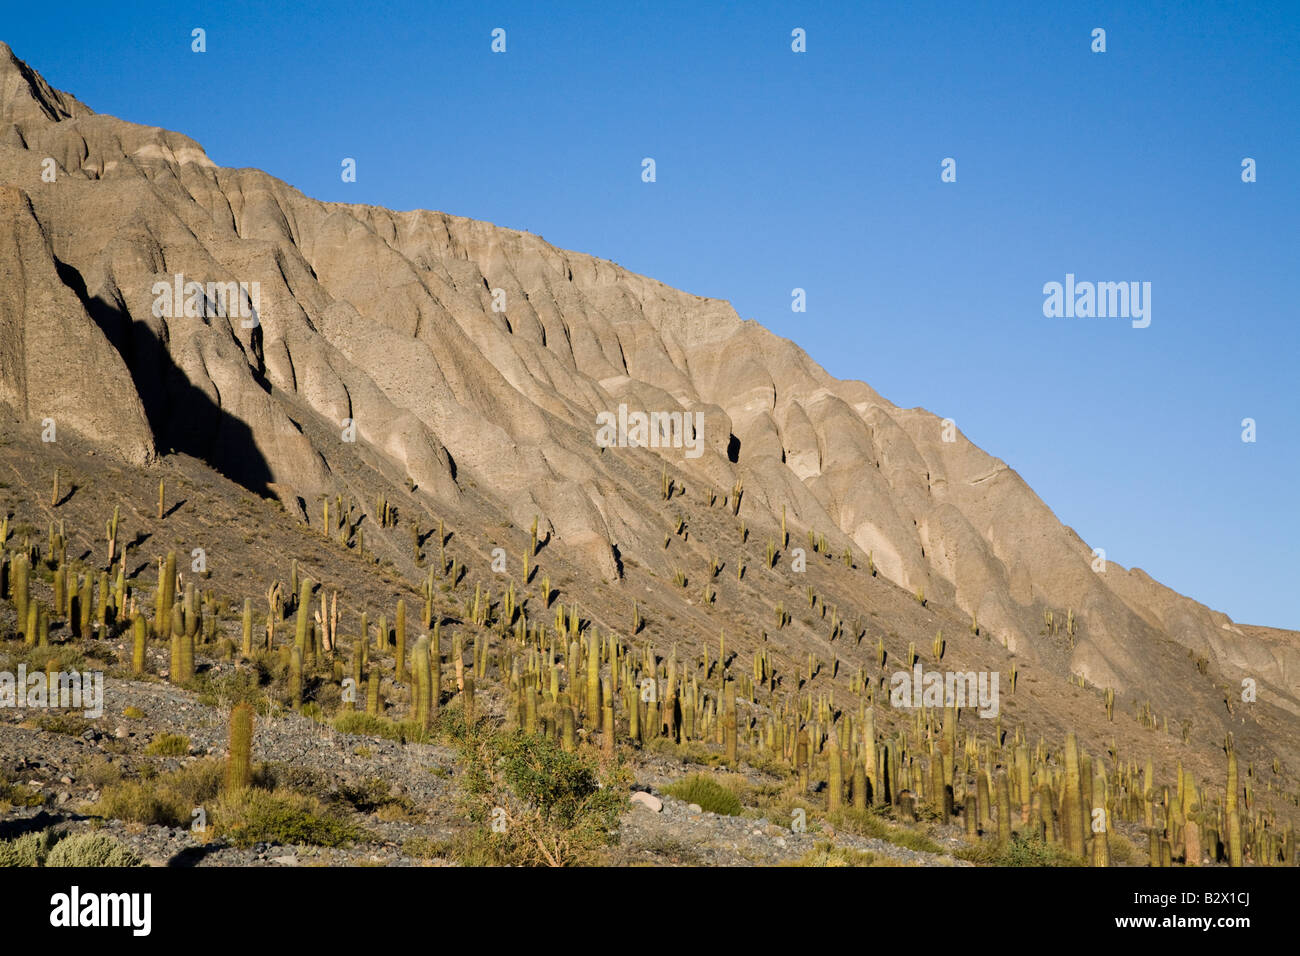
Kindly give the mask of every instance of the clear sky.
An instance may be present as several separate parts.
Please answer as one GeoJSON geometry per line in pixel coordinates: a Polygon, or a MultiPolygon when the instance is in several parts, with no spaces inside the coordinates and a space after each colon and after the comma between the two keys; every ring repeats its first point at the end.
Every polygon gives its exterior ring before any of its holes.
{"type": "Polygon", "coordinates": [[[1087,543],[1242,622],[1299,628],[1300,459],[1297,304],[1300,259],[1300,4],[668,3],[315,3],[291,9],[252,3],[7,4],[0,36],[50,81],[99,111],[191,135],[219,165],[260,167],[317,198],[444,211],[534,232],[559,246],[601,256],[690,292],[728,299],[739,312],[796,341],[835,376],[865,380],[891,401],[952,417],[967,436],[1015,469],[1087,543]],[[1043,286],[1070,273],[1080,280],[1151,282],[1151,326],[1138,330],[1123,318],[1045,318],[1043,286]],[[342,158],[357,159],[357,183],[341,182],[342,158]],[[943,158],[957,160],[957,182],[940,182],[943,158]],[[641,182],[642,158],[656,159],[657,182],[641,182]],[[190,51],[194,27],[206,29],[207,53],[190,51]],[[806,289],[807,313],[791,312],[793,288],[806,289]],[[1257,182],[1242,183],[1242,158],[1257,161],[1257,182]],[[506,29],[506,53],[490,52],[495,27],[506,29]],[[806,53],[791,51],[793,28],[806,30],[806,53]],[[1106,29],[1106,53],[1091,52],[1095,27],[1106,29]],[[1242,442],[1243,418],[1256,420],[1257,441],[1242,442]]]}

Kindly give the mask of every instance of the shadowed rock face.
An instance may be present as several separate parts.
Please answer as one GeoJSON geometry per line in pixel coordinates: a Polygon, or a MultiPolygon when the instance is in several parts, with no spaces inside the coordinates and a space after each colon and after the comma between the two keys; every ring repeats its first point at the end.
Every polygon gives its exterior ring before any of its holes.
{"type": "Polygon", "coordinates": [[[1273,687],[1289,710],[1300,693],[1300,650],[1293,633],[1245,627],[1113,562],[1096,574],[1091,548],[1060,523],[1015,472],[920,410],[896,408],[863,383],[836,381],[792,343],[738,317],[727,303],[684,293],[600,259],[554,248],[535,236],[449,215],[317,202],[260,171],[220,169],[186,136],[102,116],[48,85],[0,43],[0,399],[33,424],[50,417],[136,464],[173,449],[195,455],[253,491],[303,503],[335,490],[338,463],[362,448],[370,468],[414,482],[439,510],[454,511],[469,487],[492,502],[499,517],[526,528],[533,518],[594,575],[615,580],[619,553],[670,577],[658,521],[660,470],[724,492],[743,479],[742,517],[770,526],[786,508],[794,546],[813,528],[896,584],[976,617],[981,628],[1032,661],[1046,610],[1079,620],[1079,638],[1060,667],[1118,691],[1159,685],[1143,647],[1172,639],[1213,661],[1229,678],[1247,674],[1273,687]],[[702,450],[598,448],[596,415],[629,411],[703,413],[702,450]],[[188,282],[258,284],[257,320],[157,308],[156,283],[173,284],[176,274],[188,282]],[[356,446],[341,441],[347,419],[355,422],[356,446]]]}

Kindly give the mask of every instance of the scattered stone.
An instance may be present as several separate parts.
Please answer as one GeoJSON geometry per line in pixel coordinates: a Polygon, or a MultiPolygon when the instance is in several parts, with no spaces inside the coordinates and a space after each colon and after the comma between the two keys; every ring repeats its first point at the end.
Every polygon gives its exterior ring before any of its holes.
{"type": "Polygon", "coordinates": [[[652,811],[657,813],[663,811],[663,801],[659,798],[647,792],[641,791],[634,792],[630,799],[633,804],[641,805],[652,811]]]}

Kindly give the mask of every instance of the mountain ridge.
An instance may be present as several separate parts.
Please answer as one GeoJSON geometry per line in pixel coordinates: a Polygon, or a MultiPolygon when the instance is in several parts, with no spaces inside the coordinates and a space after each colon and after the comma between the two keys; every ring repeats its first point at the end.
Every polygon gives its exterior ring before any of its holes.
{"type": "Polygon", "coordinates": [[[316,517],[311,501],[337,491],[339,464],[351,452],[326,438],[321,424],[354,420],[362,444],[426,495],[432,510],[461,508],[471,481],[515,527],[526,527],[533,516],[593,576],[616,583],[629,554],[663,580],[674,563],[665,553],[657,472],[671,468],[690,487],[744,485],[740,517],[771,527],[784,507],[797,532],[814,531],[901,588],[961,611],[1011,651],[1104,688],[1156,694],[1163,676],[1143,656],[1162,638],[1209,658],[1229,681],[1251,676],[1273,689],[1278,707],[1300,714],[1300,648],[1294,632],[1243,625],[1112,561],[1097,575],[1091,550],[1007,464],[957,435],[946,442],[938,415],[894,406],[863,382],[836,380],[793,342],[739,316],[726,300],[691,295],[592,255],[555,248],[533,234],[446,213],[316,201],[260,170],[219,168],[184,134],[115,120],[52,88],[0,42],[0,280],[23,293],[0,317],[0,397],[30,423],[52,416],[141,466],[176,446],[256,490],[273,494],[310,524],[316,517]],[[694,463],[640,449],[617,458],[594,446],[595,414],[624,404],[636,409],[704,413],[706,453],[694,463]],[[152,282],[177,272],[190,281],[258,281],[262,290],[260,325],[250,331],[224,319],[153,316],[152,282]],[[1078,618],[1081,634],[1063,656],[1041,646],[1045,613],[1078,618]],[[59,378],[58,354],[80,351],[89,371],[74,390],[59,378]],[[54,184],[40,180],[45,156],[58,166],[54,184]],[[495,288],[505,293],[506,311],[492,311],[495,288]]]}

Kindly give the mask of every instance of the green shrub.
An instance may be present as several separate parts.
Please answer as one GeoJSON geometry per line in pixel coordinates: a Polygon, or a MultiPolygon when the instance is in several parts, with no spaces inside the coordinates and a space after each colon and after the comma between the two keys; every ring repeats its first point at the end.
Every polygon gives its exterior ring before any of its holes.
{"type": "Polygon", "coordinates": [[[45,798],[40,792],[21,783],[0,783],[0,809],[8,809],[14,807],[38,807],[43,805],[45,798]]]}
{"type": "Polygon", "coordinates": [[[955,855],[960,859],[981,865],[1011,867],[1059,867],[1084,866],[1083,860],[1069,854],[1059,847],[1049,844],[1037,837],[1014,831],[1011,840],[1004,844],[991,841],[958,850],[955,855]]]}
{"type": "Polygon", "coordinates": [[[0,867],[35,867],[43,864],[54,842],[54,835],[52,830],[28,833],[11,840],[0,842],[0,867]]]}
{"type": "Polygon", "coordinates": [[[338,715],[332,722],[334,729],[341,733],[384,738],[401,743],[423,743],[430,739],[430,734],[415,721],[395,721],[382,717],[361,712],[349,712],[338,715]]]}
{"type": "Polygon", "coordinates": [[[146,781],[121,781],[106,785],[92,812],[101,817],[148,825],[189,826],[192,810],[212,800],[219,790],[223,774],[222,762],[217,757],[196,761],[186,766],[146,781]]]}
{"type": "Polygon", "coordinates": [[[851,808],[844,808],[829,816],[830,823],[838,828],[857,835],[879,839],[910,850],[944,855],[947,851],[923,833],[904,827],[894,826],[881,819],[869,810],[859,810],[851,808]]]}
{"type": "Polygon", "coordinates": [[[45,863],[46,867],[132,867],[141,865],[140,859],[128,848],[113,838],[101,833],[85,833],[66,837],[58,842],[49,853],[45,863]]]}
{"type": "Polygon", "coordinates": [[[462,835],[457,856],[461,863],[473,865],[487,864],[564,866],[590,862],[601,848],[616,840],[619,817],[627,802],[624,790],[611,781],[604,785],[597,777],[594,762],[582,752],[567,753],[551,739],[518,731],[506,734],[483,727],[458,727],[453,732],[460,738],[462,783],[468,795],[470,816],[480,827],[462,835]],[[500,833],[492,824],[503,823],[500,833]]]}
{"type": "Polygon", "coordinates": [[[236,846],[247,847],[260,842],[290,845],[345,846],[364,838],[365,832],[326,810],[318,800],[303,795],[272,793],[252,788],[224,794],[216,804],[214,815],[217,832],[236,846]]]}
{"type": "Polygon", "coordinates": [[[697,804],[704,810],[722,815],[735,816],[740,814],[743,808],[739,799],[733,792],[713,778],[702,774],[694,774],[665,787],[665,793],[685,802],[697,804]]]}
{"type": "Polygon", "coordinates": [[[249,703],[262,715],[266,714],[268,707],[267,698],[261,686],[270,681],[265,665],[259,658],[252,668],[221,672],[205,671],[198,673],[193,680],[193,688],[197,693],[199,702],[206,706],[227,709],[239,703],[249,703]]]}
{"type": "Polygon", "coordinates": [[[797,867],[835,868],[850,867],[882,867],[897,866],[902,864],[887,857],[880,857],[868,851],[860,851],[852,848],[834,845],[828,841],[818,843],[814,849],[808,851],[801,857],[787,865],[797,867]]]}
{"type": "Polygon", "coordinates": [[[185,756],[189,754],[191,743],[189,737],[182,735],[164,733],[154,738],[145,749],[145,753],[152,756],[185,756]]]}
{"type": "Polygon", "coordinates": [[[431,859],[444,858],[450,855],[451,849],[450,844],[425,837],[412,837],[404,842],[402,846],[402,853],[407,856],[422,859],[431,859]]]}

